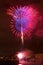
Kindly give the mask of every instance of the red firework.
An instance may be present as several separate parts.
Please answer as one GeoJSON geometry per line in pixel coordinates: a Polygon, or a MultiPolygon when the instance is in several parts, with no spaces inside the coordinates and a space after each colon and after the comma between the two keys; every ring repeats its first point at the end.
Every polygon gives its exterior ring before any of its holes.
{"type": "Polygon", "coordinates": [[[21,36],[21,32],[17,31],[20,29],[17,30],[15,27],[15,21],[16,23],[15,18],[19,19],[17,18],[21,18],[20,17],[25,16],[25,17],[26,19],[27,17],[27,22],[28,22],[26,26],[26,30],[24,31],[23,29],[23,35],[24,39],[30,38],[29,39],[31,38],[31,34],[34,29],[35,29],[37,24],[39,20],[39,13],[35,7],[31,6],[18,7],[15,8],[14,6],[12,7],[10,7],[7,11],[7,13],[10,17],[11,18],[10,25],[9,25],[11,30],[13,34],[14,36],[15,34],[15,36],[20,38],[21,36]],[[21,14],[20,13],[16,12],[18,13],[18,15],[16,14],[15,16],[15,11],[16,11],[20,10],[18,9],[24,10],[24,11],[21,16],[21,14]],[[26,17],[25,14],[25,13],[26,11],[26,17]]]}

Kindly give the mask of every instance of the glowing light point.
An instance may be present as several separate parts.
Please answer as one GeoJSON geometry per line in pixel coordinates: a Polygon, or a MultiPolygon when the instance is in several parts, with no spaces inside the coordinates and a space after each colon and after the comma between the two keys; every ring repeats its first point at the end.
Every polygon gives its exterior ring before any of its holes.
{"type": "Polygon", "coordinates": [[[16,56],[20,59],[24,58],[23,57],[23,54],[21,53],[20,53],[16,56]]]}

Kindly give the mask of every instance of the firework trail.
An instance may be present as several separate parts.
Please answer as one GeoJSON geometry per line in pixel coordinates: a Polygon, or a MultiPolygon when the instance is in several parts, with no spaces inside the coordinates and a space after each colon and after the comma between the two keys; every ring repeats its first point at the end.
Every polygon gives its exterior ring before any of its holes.
{"type": "Polygon", "coordinates": [[[21,36],[22,46],[24,44],[23,33],[22,24],[21,26],[21,36]]]}

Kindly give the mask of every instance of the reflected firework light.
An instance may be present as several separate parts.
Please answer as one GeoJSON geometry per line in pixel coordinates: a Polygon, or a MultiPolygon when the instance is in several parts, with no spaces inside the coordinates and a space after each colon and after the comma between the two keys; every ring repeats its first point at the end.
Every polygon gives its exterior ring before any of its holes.
{"type": "Polygon", "coordinates": [[[23,64],[19,64],[17,65],[21,65],[23,64]]]}
{"type": "Polygon", "coordinates": [[[9,8],[7,11],[7,13],[10,17],[11,15],[11,18],[10,25],[9,25],[12,32],[15,36],[14,37],[16,36],[19,40],[20,37],[22,41],[22,45],[24,43],[24,39],[28,39],[26,38],[30,39],[32,31],[34,30],[38,22],[39,16],[38,15],[39,13],[36,8],[33,8],[35,7],[31,5],[29,6],[20,7],[22,6],[18,7],[15,8],[14,6],[9,8]]]}
{"type": "Polygon", "coordinates": [[[17,57],[18,59],[29,58],[32,56],[33,56],[33,51],[29,50],[26,50],[18,52],[17,57]]]}

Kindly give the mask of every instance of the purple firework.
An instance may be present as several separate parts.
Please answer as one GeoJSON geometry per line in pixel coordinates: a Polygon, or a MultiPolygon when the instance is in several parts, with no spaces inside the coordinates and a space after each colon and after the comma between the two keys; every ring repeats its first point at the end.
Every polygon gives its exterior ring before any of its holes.
{"type": "Polygon", "coordinates": [[[20,7],[14,8],[16,7],[11,7],[7,10],[7,14],[11,16],[10,27],[11,30],[14,35],[18,37],[21,37],[21,28],[22,26],[22,30],[24,39],[30,38],[31,37],[31,33],[35,28],[38,21],[38,14],[39,14],[37,10],[37,9],[32,6],[23,6],[25,7],[20,7]]]}

